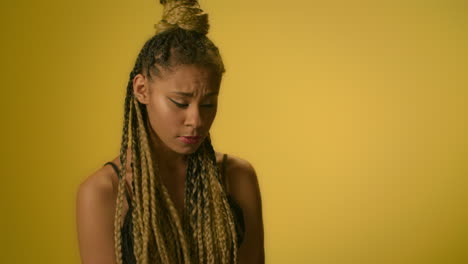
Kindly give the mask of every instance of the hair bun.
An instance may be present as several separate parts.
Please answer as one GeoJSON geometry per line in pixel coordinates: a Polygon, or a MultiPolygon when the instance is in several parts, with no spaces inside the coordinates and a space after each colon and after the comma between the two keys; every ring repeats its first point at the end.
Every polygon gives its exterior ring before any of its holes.
{"type": "Polygon", "coordinates": [[[188,30],[195,31],[206,35],[209,29],[208,16],[200,7],[197,0],[160,0],[160,3],[164,5],[163,15],[162,19],[159,23],[155,25],[156,30],[156,34],[175,28],[179,27],[183,29],[188,30]]]}

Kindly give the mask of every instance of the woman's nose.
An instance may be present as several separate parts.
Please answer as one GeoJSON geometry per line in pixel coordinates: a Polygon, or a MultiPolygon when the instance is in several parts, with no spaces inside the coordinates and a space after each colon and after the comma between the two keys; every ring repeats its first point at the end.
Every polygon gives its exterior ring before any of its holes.
{"type": "Polygon", "coordinates": [[[192,106],[188,108],[186,112],[185,125],[187,126],[191,126],[194,128],[198,128],[202,126],[202,119],[199,107],[195,105],[190,105],[192,106]]]}

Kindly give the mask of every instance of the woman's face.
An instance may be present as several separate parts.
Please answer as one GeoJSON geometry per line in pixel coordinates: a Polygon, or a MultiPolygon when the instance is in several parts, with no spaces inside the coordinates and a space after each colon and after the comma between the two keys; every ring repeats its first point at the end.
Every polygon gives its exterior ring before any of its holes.
{"type": "Polygon", "coordinates": [[[196,151],[206,137],[217,113],[217,102],[220,85],[220,77],[213,73],[211,69],[196,65],[180,65],[175,67],[171,71],[161,70],[161,77],[153,76],[151,80],[140,74],[135,77],[134,82],[134,91],[135,95],[140,102],[146,105],[148,113],[149,121],[157,137],[157,143],[161,144],[173,151],[180,154],[190,154],[196,151]]]}

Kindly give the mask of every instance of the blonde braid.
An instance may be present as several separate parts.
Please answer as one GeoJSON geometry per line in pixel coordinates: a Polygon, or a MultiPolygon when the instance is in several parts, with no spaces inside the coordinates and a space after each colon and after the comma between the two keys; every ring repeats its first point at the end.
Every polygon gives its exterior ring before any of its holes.
{"type": "Polygon", "coordinates": [[[207,145],[211,145],[208,137],[206,141],[194,155],[195,155],[192,169],[188,171],[188,180],[192,179],[193,184],[189,185],[193,191],[186,191],[193,196],[186,199],[192,201],[191,215],[196,217],[190,218],[193,237],[192,243],[194,248],[203,248],[205,253],[199,251],[195,256],[200,262],[198,263],[204,263],[204,255],[209,263],[232,263],[237,259],[235,230],[232,213],[225,194],[219,180],[219,172],[214,162],[214,152],[207,152],[207,145]],[[204,219],[203,229],[201,226],[199,216],[204,219]],[[216,251],[212,251],[212,245],[219,249],[216,251]],[[210,239],[215,234],[216,242],[210,239]],[[211,226],[211,219],[214,219],[214,226],[211,226]],[[200,212],[211,212],[209,213],[204,213],[204,218],[200,212]],[[213,200],[215,202],[210,204],[209,200],[213,200]],[[194,174],[198,177],[189,176],[194,174]],[[212,197],[212,199],[207,199],[207,197],[212,197]],[[233,251],[233,255],[228,253],[233,251]],[[211,246],[207,246],[209,242],[211,246]],[[203,239],[198,238],[203,237],[203,239]]]}
{"type": "Polygon", "coordinates": [[[200,161],[200,166],[202,166],[204,171],[208,172],[208,185],[213,191],[213,187],[215,189],[213,193],[214,206],[211,213],[215,221],[216,234],[219,239],[216,244],[218,245],[219,250],[221,254],[219,257],[222,263],[226,263],[227,257],[227,248],[225,244],[226,240],[226,235],[223,229],[223,220],[219,211],[223,209],[219,207],[220,197],[219,195],[221,190],[216,188],[216,181],[217,183],[216,175],[213,175],[211,171],[206,167],[212,162],[206,154],[206,150],[203,145],[203,156],[201,157],[202,161],[200,161]]]}
{"type": "Polygon", "coordinates": [[[191,215],[192,217],[189,219],[192,230],[192,244],[194,253],[194,257],[200,262],[198,263],[203,263],[204,258],[203,231],[201,228],[201,223],[202,217],[201,212],[203,211],[202,207],[204,207],[204,201],[202,201],[202,192],[209,186],[204,186],[202,181],[204,177],[201,165],[201,156],[202,146],[200,146],[200,151],[197,151],[192,160],[193,164],[193,170],[189,174],[191,179],[193,179],[192,190],[190,193],[192,194],[191,201],[193,201],[191,205],[192,206],[191,215]]]}
{"type": "Polygon", "coordinates": [[[148,262],[148,243],[150,234],[149,233],[149,210],[151,210],[152,218],[152,224],[154,235],[160,256],[164,264],[168,262],[167,252],[164,243],[162,243],[161,235],[158,227],[156,223],[156,217],[155,212],[156,208],[154,182],[154,174],[152,163],[151,155],[149,151],[148,137],[146,131],[138,104],[137,104],[135,108],[137,112],[139,130],[141,134],[140,140],[143,152],[142,162],[143,160],[142,170],[143,178],[142,176],[143,184],[143,217],[145,230],[143,242],[143,263],[148,262]],[[148,181],[151,189],[150,194],[148,194],[148,181]],[[151,208],[148,208],[150,199],[151,199],[151,208]],[[148,196],[151,196],[149,199],[148,196]]]}
{"type": "Polygon", "coordinates": [[[129,89],[132,85],[132,83],[129,79],[127,86],[127,92],[124,104],[124,113],[123,128],[120,155],[121,168],[119,171],[120,173],[118,187],[118,192],[116,202],[116,213],[114,219],[114,246],[116,250],[116,259],[118,264],[120,264],[122,260],[121,245],[122,210],[123,206],[123,199],[125,187],[126,175],[126,168],[125,164],[129,137],[128,134],[129,121],[129,117],[131,109],[131,90],[129,89]]]}
{"type": "MultiPolygon", "coordinates": [[[[232,213],[231,208],[227,199],[227,194],[221,184],[221,174],[215,164],[214,151],[212,147],[210,138],[208,136],[206,146],[206,159],[210,160],[210,156],[213,162],[206,162],[208,165],[209,173],[207,174],[211,175],[212,184],[211,185],[215,194],[220,196],[219,198],[215,196],[213,200],[217,202],[222,201],[223,206],[224,208],[222,209],[223,215],[222,219],[227,222],[227,232],[226,236],[231,237],[231,242],[229,245],[228,241],[224,241],[227,243],[228,251],[231,251],[233,254],[233,259],[234,263],[237,263],[237,239],[235,226],[234,221],[234,217],[232,213]]],[[[226,223],[223,223],[223,227],[226,227],[226,223]]]]}
{"type": "Polygon", "coordinates": [[[125,177],[121,177],[119,180],[118,185],[118,193],[116,203],[116,214],[114,218],[114,245],[117,250],[116,251],[116,259],[118,264],[122,264],[121,241],[121,222],[122,212],[123,202],[125,183],[125,177]]]}
{"type": "Polygon", "coordinates": [[[215,225],[217,233],[216,232],[219,243],[217,243],[217,244],[219,248],[219,253],[221,253],[221,256],[220,256],[222,263],[226,263],[227,256],[226,235],[225,230],[223,226],[224,222],[222,220],[224,219],[222,219],[224,215],[222,215],[221,210],[223,210],[222,205],[222,201],[220,201],[221,197],[220,192],[216,186],[212,179],[210,179],[212,187],[213,189],[214,187],[214,198],[213,196],[214,203],[214,207],[212,213],[215,221],[215,225]]]}
{"type": "MultiPolygon", "coordinates": [[[[207,190],[203,195],[203,199],[205,200],[206,204],[206,205],[203,209],[203,216],[204,214],[203,221],[204,221],[203,225],[203,229],[204,239],[206,251],[207,263],[214,263],[215,257],[212,255],[214,254],[213,247],[213,239],[212,234],[213,236],[212,229],[213,231],[212,223],[210,215],[212,204],[210,201],[212,198],[211,192],[211,188],[207,188],[207,190]]],[[[205,186],[209,186],[209,182],[207,181],[207,177],[204,177],[204,179],[203,183],[205,186]]]]}
{"type": "MultiPolygon", "coordinates": [[[[136,138],[140,139],[140,136],[138,132],[138,123],[136,111],[134,110],[132,114],[132,156],[133,168],[132,185],[133,195],[132,204],[134,208],[132,212],[133,232],[134,244],[133,242],[134,252],[136,260],[142,260],[142,237],[143,224],[141,212],[142,196],[140,189],[141,179],[141,157],[140,148],[141,144],[138,144],[136,138]]],[[[132,100],[133,105],[134,103],[134,108],[138,107],[136,100],[132,100]]]]}
{"type": "Polygon", "coordinates": [[[156,34],[158,34],[178,27],[187,30],[194,31],[198,32],[202,34],[207,34],[209,29],[208,19],[208,15],[200,8],[198,2],[195,0],[174,0],[170,1],[160,1],[163,3],[164,7],[162,20],[159,23],[155,25],[156,30],[156,34]]]}
{"type": "Polygon", "coordinates": [[[198,185],[196,208],[196,231],[193,233],[196,234],[196,238],[198,249],[197,255],[200,263],[204,263],[204,251],[203,236],[202,223],[201,225],[202,217],[202,204],[201,193],[205,191],[202,189],[206,188],[201,183],[202,178],[206,175],[203,175],[203,171],[202,170],[198,178],[198,185]]]}
{"type": "Polygon", "coordinates": [[[210,176],[206,170],[202,169],[201,175],[204,175],[201,178],[202,182],[202,186],[205,186],[202,195],[203,195],[202,199],[204,200],[204,207],[199,209],[204,211],[203,212],[204,217],[202,219],[201,214],[199,221],[203,219],[204,225],[199,229],[203,228],[202,233],[204,235],[203,239],[205,244],[206,252],[207,263],[214,263],[215,259],[213,249],[213,238],[212,240],[213,230],[211,224],[211,217],[209,217],[211,210],[212,203],[210,201],[212,197],[211,192],[211,187],[210,189],[211,184],[209,182],[210,176]]]}

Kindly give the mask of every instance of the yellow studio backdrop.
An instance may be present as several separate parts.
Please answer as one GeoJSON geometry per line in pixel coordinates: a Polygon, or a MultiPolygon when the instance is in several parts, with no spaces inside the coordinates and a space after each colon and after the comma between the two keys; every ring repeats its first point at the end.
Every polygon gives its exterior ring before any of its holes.
{"type": "MultiPolygon", "coordinates": [[[[267,263],[370,264],[468,264],[468,31],[467,4],[463,1],[344,1],[201,0],[202,7],[209,13],[211,28],[209,35],[220,48],[227,70],[221,89],[219,113],[212,129],[214,147],[218,150],[245,158],[256,167],[262,191],[267,263]]],[[[75,221],[75,195],[79,183],[118,153],[122,134],[123,102],[128,77],[139,50],[154,31],[153,26],[161,17],[162,8],[156,0],[93,0],[71,1],[47,0],[43,1],[4,1],[2,5],[2,106],[4,147],[2,153],[4,163],[1,192],[1,263],[79,263],[75,221]]]]}

